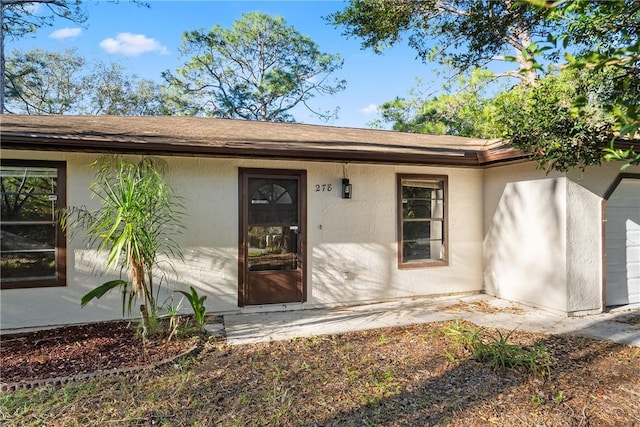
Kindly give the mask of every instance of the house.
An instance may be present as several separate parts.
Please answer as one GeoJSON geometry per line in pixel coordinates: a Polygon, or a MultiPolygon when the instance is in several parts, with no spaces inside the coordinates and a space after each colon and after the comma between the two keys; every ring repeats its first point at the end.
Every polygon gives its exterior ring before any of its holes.
{"type": "Polygon", "coordinates": [[[176,290],[193,286],[207,296],[207,310],[214,312],[301,309],[416,296],[482,292],[571,316],[601,312],[610,306],[640,303],[640,167],[620,171],[620,164],[605,164],[582,171],[549,174],[537,169],[524,153],[495,141],[322,126],[186,117],[45,116],[4,115],[1,123],[2,179],[30,179],[41,184],[28,200],[35,205],[30,214],[20,214],[14,199],[2,197],[2,233],[1,330],[121,318],[120,296],[115,292],[80,308],[80,296],[119,273],[105,271],[105,257],[82,241],[63,235],[51,214],[55,207],[94,205],[89,188],[94,172],[89,165],[101,153],[160,156],[169,162],[168,180],[185,204],[184,232],[179,239],[185,259],[175,261],[175,275],[168,274],[161,303],[176,290]]]}

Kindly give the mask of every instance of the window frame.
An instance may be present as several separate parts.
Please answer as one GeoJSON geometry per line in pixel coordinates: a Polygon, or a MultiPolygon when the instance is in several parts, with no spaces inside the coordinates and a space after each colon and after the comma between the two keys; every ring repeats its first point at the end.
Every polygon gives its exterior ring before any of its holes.
{"type": "MultiPolygon", "coordinates": [[[[59,219],[56,222],[56,232],[55,251],[56,269],[54,278],[18,279],[8,279],[0,277],[0,289],[4,290],[11,289],[21,289],[55,287],[62,287],[66,286],[67,279],[66,272],[67,267],[66,254],[67,245],[65,232],[62,228],[59,219]]],[[[66,208],[67,204],[66,196],[67,190],[67,166],[65,161],[57,161],[13,159],[0,159],[0,166],[17,167],[41,167],[57,169],[57,181],[56,185],[57,195],[57,209],[61,209],[66,208]]]]}
{"type": "MultiPolygon", "coordinates": [[[[396,202],[397,220],[397,264],[399,269],[418,268],[440,266],[449,266],[449,238],[448,225],[449,221],[448,208],[448,175],[419,174],[397,174],[397,186],[396,190],[397,196],[396,202]],[[441,241],[444,249],[442,259],[426,259],[414,261],[403,261],[403,225],[405,221],[403,217],[403,182],[408,180],[419,181],[438,181],[442,182],[443,190],[443,216],[442,220],[443,234],[441,241]]],[[[430,222],[433,218],[427,218],[425,222],[430,222]]]]}

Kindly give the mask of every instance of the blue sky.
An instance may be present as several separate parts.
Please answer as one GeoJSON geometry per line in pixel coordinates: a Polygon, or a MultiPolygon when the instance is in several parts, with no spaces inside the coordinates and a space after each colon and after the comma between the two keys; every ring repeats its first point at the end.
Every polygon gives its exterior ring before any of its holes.
{"type": "MultiPolygon", "coordinates": [[[[150,8],[139,7],[125,0],[118,3],[88,0],[83,3],[89,19],[80,25],[59,18],[52,27],[41,28],[34,36],[16,40],[6,40],[7,54],[14,49],[28,50],[38,48],[49,50],[63,50],[67,48],[77,48],[79,53],[90,61],[120,62],[130,72],[142,77],[159,81],[161,72],[167,69],[173,71],[188,59],[180,56],[178,49],[183,31],[210,28],[217,24],[227,28],[244,13],[255,11],[281,16],[299,32],[312,38],[324,52],[341,54],[345,66],[334,77],[347,80],[347,89],[334,96],[317,97],[311,102],[312,106],[324,109],[339,107],[339,118],[328,123],[335,126],[366,127],[367,123],[377,117],[375,107],[398,96],[405,96],[410,88],[415,86],[417,76],[427,84],[434,82],[433,89],[439,88],[438,78],[433,74],[434,66],[424,64],[417,59],[415,52],[404,43],[387,50],[382,56],[360,48],[360,40],[341,36],[341,29],[328,25],[323,17],[344,8],[345,2],[338,1],[150,1],[150,8]]],[[[307,123],[321,123],[305,110],[300,109],[293,113],[297,121],[307,123]]]]}

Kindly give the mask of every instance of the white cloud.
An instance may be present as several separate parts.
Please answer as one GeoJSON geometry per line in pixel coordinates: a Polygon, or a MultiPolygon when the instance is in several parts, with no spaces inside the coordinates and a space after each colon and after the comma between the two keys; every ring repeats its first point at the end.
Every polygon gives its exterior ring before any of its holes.
{"type": "Polygon", "coordinates": [[[55,31],[50,34],[49,37],[50,38],[61,40],[63,39],[76,37],[81,34],[82,30],[81,28],[63,28],[55,31]]]}
{"type": "Polygon", "coordinates": [[[377,113],[378,111],[378,106],[374,104],[369,104],[369,105],[361,109],[360,108],[360,112],[366,115],[372,115],[377,113]]]}
{"type": "Polygon", "coordinates": [[[100,42],[100,46],[109,53],[121,54],[125,56],[137,56],[143,53],[150,52],[158,52],[163,55],[169,54],[168,49],[157,41],[142,34],[134,34],[126,32],[127,33],[120,33],[114,38],[108,38],[100,42]]]}
{"type": "Polygon", "coordinates": [[[38,3],[25,3],[23,7],[25,11],[26,12],[30,14],[37,14],[42,8],[42,4],[38,3]]]}

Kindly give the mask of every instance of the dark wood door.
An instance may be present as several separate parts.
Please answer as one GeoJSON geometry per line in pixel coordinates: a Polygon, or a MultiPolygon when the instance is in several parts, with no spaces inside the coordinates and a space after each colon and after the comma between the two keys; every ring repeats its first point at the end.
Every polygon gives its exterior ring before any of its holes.
{"type": "Polygon", "coordinates": [[[305,276],[304,272],[305,258],[305,200],[306,176],[304,171],[240,169],[240,195],[239,306],[250,305],[301,302],[306,301],[305,276]]]}

